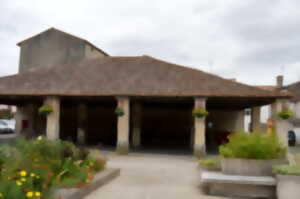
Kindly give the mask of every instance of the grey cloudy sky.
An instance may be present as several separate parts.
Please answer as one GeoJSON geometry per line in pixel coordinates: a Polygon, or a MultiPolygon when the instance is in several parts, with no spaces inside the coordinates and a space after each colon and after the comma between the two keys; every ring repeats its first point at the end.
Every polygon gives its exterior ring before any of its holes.
{"type": "Polygon", "coordinates": [[[235,78],[239,81],[251,84],[274,84],[276,75],[284,73],[287,83],[300,80],[300,0],[181,0],[84,0],[51,0],[47,1],[39,0],[0,0],[0,76],[12,74],[17,72],[19,55],[19,49],[16,45],[17,42],[42,31],[50,27],[54,27],[87,39],[111,55],[141,55],[145,54],[169,61],[193,67],[228,78],[235,78]]]}

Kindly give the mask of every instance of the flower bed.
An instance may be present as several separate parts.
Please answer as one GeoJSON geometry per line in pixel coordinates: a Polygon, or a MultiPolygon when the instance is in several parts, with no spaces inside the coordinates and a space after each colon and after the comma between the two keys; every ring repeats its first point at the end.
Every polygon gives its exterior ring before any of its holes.
{"type": "Polygon", "coordinates": [[[96,173],[104,169],[106,162],[104,158],[96,151],[91,152],[85,149],[77,149],[72,143],[58,140],[56,141],[50,141],[40,136],[38,139],[28,141],[24,139],[18,139],[14,144],[2,146],[0,148],[0,197],[6,199],[26,199],[30,198],[35,199],[43,199],[52,198],[55,191],[61,188],[69,188],[82,187],[90,183],[96,173]]]}

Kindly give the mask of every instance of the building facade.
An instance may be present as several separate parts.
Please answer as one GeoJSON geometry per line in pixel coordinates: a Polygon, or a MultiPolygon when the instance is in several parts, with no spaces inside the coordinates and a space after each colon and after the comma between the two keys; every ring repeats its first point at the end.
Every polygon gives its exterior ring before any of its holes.
{"type": "MultiPolygon", "coordinates": [[[[290,95],[279,91],[270,91],[244,84],[191,68],[159,60],[149,56],[125,57],[110,56],[86,40],[52,28],[17,44],[21,47],[19,74],[0,78],[0,104],[17,105],[16,124],[17,133],[30,137],[45,135],[50,139],[64,139],[88,145],[114,146],[119,154],[126,154],[132,149],[144,148],[153,149],[163,148],[170,150],[184,149],[192,152],[199,157],[207,153],[216,151],[218,146],[226,141],[228,134],[235,131],[244,131],[244,118],[246,109],[252,109],[252,116],[253,128],[257,128],[259,121],[257,111],[262,105],[274,104],[273,109],[274,113],[282,109],[290,95]],[[208,111],[209,115],[203,118],[194,117],[192,113],[195,108],[202,108],[208,111]],[[39,115],[38,109],[45,104],[51,106],[53,110],[46,116],[39,115]],[[115,112],[116,107],[123,111],[123,116],[117,116],[115,112]]],[[[274,118],[278,129],[285,129],[285,122],[274,118]]],[[[284,135],[280,135],[285,143],[284,135]]]]}

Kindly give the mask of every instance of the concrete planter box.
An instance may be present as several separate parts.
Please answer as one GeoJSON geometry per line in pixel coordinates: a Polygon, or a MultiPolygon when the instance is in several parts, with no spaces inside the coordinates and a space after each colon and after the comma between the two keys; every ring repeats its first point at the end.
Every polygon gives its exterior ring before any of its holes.
{"type": "Polygon", "coordinates": [[[95,176],[92,182],[86,186],[81,188],[77,188],[63,189],[58,190],[55,194],[55,198],[60,199],[82,199],[86,196],[100,187],[108,183],[112,180],[120,175],[120,169],[116,169],[110,168],[111,169],[106,169],[103,171],[95,175],[95,176]]]}
{"type": "Polygon", "coordinates": [[[272,170],[272,166],[275,165],[287,164],[288,163],[286,159],[276,159],[264,160],[252,159],[232,158],[223,158],[222,157],[221,162],[222,173],[230,175],[234,175],[255,176],[273,176],[272,170]]]}
{"type": "Polygon", "coordinates": [[[276,176],[277,180],[277,195],[278,199],[299,199],[300,197],[300,176],[282,175],[278,175],[276,176]]]}
{"type": "Polygon", "coordinates": [[[219,165],[217,166],[211,166],[199,165],[198,168],[202,171],[221,171],[221,167],[219,165]]]}

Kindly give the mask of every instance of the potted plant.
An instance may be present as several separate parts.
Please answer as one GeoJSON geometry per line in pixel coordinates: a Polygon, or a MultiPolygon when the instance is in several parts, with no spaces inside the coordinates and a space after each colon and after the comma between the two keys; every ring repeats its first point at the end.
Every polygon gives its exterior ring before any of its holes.
{"type": "Polygon", "coordinates": [[[282,119],[286,120],[293,116],[293,112],[291,110],[287,109],[283,109],[283,110],[277,113],[277,116],[282,119]]]}
{"type": "Polygon", "coordinates": [[[120,117],[121,117],[125,114],[122,108],[118,107],[117,107],[115,111],[116,115],[120,117]]]}
{"type": "Polygon", "coordinates": [[[201,108],[195,108],[193,111],[193,115],[198,118],[202,118],[207,116],[209,114],[207,110],[205,108],[199,107],[201,108]]]}
{"type": "Polygon", "coordinates": [[[45,115],[45,116],[53,112],[53,107],[51,105],[45,104],[38,109],[38,113],[41,115],[45,115]]]}
{"type": "Polygon", "coordinates": [[[300,184],[300,166],[294,165],[295,166],[287,165],[279,165],[273,167],[273,171],[276,175],[277,183],[277,195],[278,199],[299,199],[300,197],[300,188],[299,190],[300,184]]]}
{"type": "Polygon", "coordinates": [[[221,170],[220,163],[219,159],[202,159],[204,160],[199,160],[199,167],[201,170],[208,171],[217,171],[221,170]]]}
{"type": "Polygon", "coordinates": [[[286,157],[286,148],[281,144],[276,136],[270,136],[265,133],[255,132],[257,133],[234,133],[229,136],[229,141],[227,144],[220,146],[221,164],[222,172],[226,174],[237,175],[264,176],[272,176],[272,166],[274,165],[283,164],[287,163],[286,157]]]}

